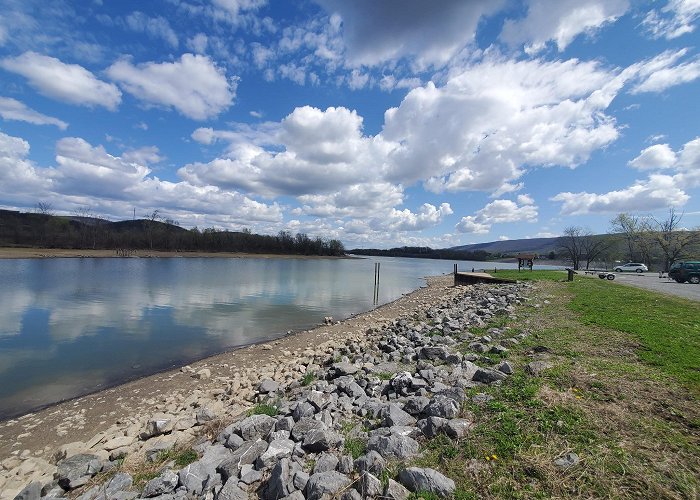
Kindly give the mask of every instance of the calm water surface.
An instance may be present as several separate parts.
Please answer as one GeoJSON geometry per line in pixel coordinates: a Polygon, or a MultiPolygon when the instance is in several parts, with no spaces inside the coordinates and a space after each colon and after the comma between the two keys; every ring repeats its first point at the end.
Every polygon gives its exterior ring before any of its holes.
{"type": "MultiPolygon", "coordinates": [[[[451,261],[390,258],[349,259],[338,260],[190,258],[137,259],[84,258],[0,260],[0,418],[6,418],[38,407],[99,389],[233,348],[281,336],[290,330],[306,329],[321,322],[326,315],[341,319],[372,308],[374,262],[381,262],[380,303],[386,303],[424,284],[422,277],[452,272],[451,261]]],[[[485,264],[462,261],[459,269],[483,268],[485,264]]],[[[502,268],[513,268],[512,264],[496,264],[502,268]]]]}

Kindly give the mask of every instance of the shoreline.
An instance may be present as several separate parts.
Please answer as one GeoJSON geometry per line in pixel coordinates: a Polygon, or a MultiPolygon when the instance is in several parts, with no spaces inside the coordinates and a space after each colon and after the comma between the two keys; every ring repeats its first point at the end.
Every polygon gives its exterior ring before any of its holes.
{"type": "Polygon", "coordinates": [[[295,362],[309,363],[350,339],[364,337],[368,330],[378,328],[409,312],[443,300],[449,290],[454,290],[452,274],[425,278],[427,284],[388,303],[333,324],[301,331],[262,343],[245,346],[204,358],[179,368],[170,369],[48,406],[42,409],[0,422],[0,481],[22,457],[50,463],[61,450],[84,447],[108,433],[130,433],[143,427],[143,419],[160,412],[179,408],[188,401],[206,400],[216,406],[212,401],[224,392],[226,386],[235,388],[237,403],[220,409],[229,419],[252,405],[246,398],[252,395],[257,384],[268,373],[286,372],[286,367],[295,362]]]}
{"type": "Polygon", "coordinates": [[[249,258],[272,259],[276,258],[283,259],[356,259],[361,257],[347,255],[341,256],[282,254],[235,252],[201,252],[145,250],[136,250],[132,255],[125,257],[116,255],[116,250],[100,249],[71,249],[12,247],[0,247],[0,259],[32,259],[55,258],[116,258],[120,259],[137,258],[249,258]]]}

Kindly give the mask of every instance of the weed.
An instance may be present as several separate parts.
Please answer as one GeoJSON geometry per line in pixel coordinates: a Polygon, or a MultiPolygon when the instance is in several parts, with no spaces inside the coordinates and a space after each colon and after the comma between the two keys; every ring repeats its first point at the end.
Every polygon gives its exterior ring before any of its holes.
{"type": "Polygon", "coordinates": [[[344,450],[348,453],[355,459],[359,458],[361,456],[366,452],[367,446],[366,442],[364,440],[357,438],[347,438],[344,443],[344,450]]]}
{"type": "Polygon", "coordinates": [[[278,410],[277,406],[269,404],[258,404],[249,410],[248,411],[248,415],[264,414],[273,417],[278,414],[278,410]]]}
{"type": "Polygon", "coordinates": [[[380,372],[375,375],[381,380],[390,380],[393,378],[394,374],[387,372],[380,372]]]}
{"type": "Polygon", "coordinates": [[[307,386],[314,382],[317,378],[315,373],[313,372],[306,372],[303,376],[301,380],[301,385],[303,386],[307,386]]]}

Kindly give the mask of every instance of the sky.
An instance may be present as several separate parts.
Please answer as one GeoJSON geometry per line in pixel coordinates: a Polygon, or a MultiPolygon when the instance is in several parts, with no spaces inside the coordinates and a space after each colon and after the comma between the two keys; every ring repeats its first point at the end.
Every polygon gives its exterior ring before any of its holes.
{"type": "Polygon", "coordinates": [[[266,235],[286,231],[339,239],[349,248],[382,248],[405,245],[444,247],[497,240],[559,236],[567,226],[580,226],[594,233],[608,232],[612,217],[623,212],[662,219],[671,207],[683,214],[683,227],[700,227],[700,0],[442,0],[436,3],[420,0],[148,0],[0,0],[0,208],[32,212],[39,203],[49,204],[57,214],[91,214],[112,220],[144,217],[155,212],[188,228],[245,229],[266,235]]]}

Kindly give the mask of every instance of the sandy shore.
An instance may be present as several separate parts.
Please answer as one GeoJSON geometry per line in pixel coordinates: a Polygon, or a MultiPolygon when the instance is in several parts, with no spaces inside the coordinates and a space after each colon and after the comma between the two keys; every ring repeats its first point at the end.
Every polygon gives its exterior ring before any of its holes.
{"type": "MultiPolygon", "coordinates": [[[[145,419],[158,412],[177,412],[179,408],[203,404],[216,405],[216,399],[233,384],[236,389],[236,404],[229,404],[217,409],[226,413],[225,417],[240,413],[250,405],[246,400],[246,396],[266,374],[272,373],[300,377],[300,373],[291,373],[290,367],[304,363],[350,339],[361,340],[369,328],[379,328],[398,317],[440,302],[458,290],[453,285],[453,279],[450,275],[428,279],[429,286],[421,288],[391,303],[332,325],[325,325],[273,341],[213,356],[191,364],[188,368],[159,373],[0,423],[0,480],[25,459],[51,462],[57,450],[68,445],[79,448],[101,440],[107,435],[138,432],[145,419]],[[210,372],[203,378],[196,378],[195,374],[203,370],[210,372]]],[[[26,478],[10,478],[6,476],[4,480],[8,486],[10,481],[23,482],[26,478]]]]}
{"type": "MultiPolygon", "coordinates": [[[[0,247],[0,259],[54,258],[114,258],[118,257],[115,250],[67,249],[27,248],[0,247]]],[[[320,259],[359,258],[357,257],[310,256],[300,255],[270,254],[223,252],[188,252],[166,251],[136,250],[130,257],[137,258],[262,258],[320,259]]]]}

